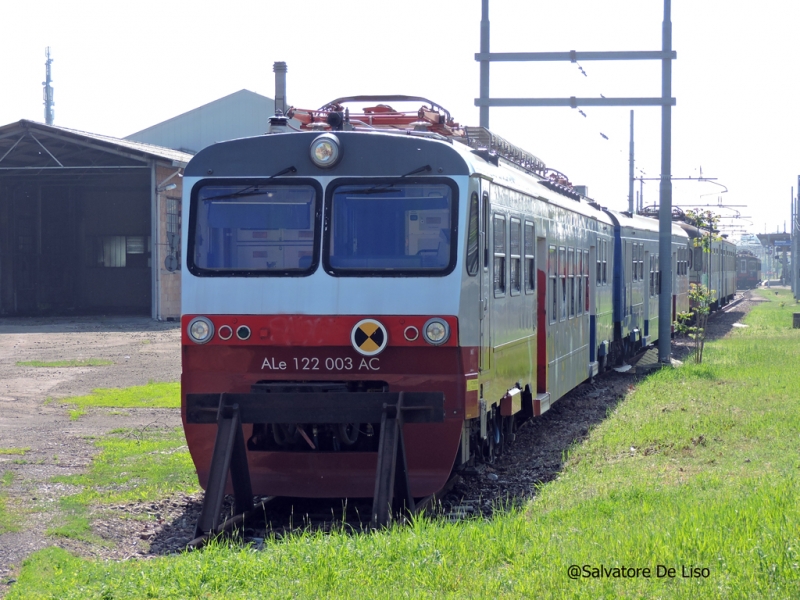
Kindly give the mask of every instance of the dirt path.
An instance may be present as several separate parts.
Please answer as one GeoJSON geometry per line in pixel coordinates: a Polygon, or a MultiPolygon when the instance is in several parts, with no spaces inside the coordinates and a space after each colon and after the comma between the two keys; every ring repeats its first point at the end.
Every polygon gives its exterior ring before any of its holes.
{"type": "MultiPolygon", "coordinates": [[[[141,409],[111,412],[103,409],[93,409],[76,421],[71,421],[67,409],[57,399],[88,393],[99,387],[124,387],[155,382],[179,381],[180,375],[180,331],[177,323],[159,323],[145,317],[97,317],[93,318],[56,318],[0,319],[0,448],[30,448],[23,456],[0,455],[0,473],[11,471],[14,475],[12,482],[2,488],[15,512],[28,507],[49,509],[26,513],[21,531],[0,535],[0,582],[31,552],[58,543],[71,546],[73,542],[45,537],[44,531],[58,521],[58,498],[74,492],[63,485],[50,483],[52,476],[80,473],[91,461],[96,449],[85,436],[103,434],[115,428],[151,426],[174,427],[180,425],[179,411],[164,409],[141,409]],[[18,362],[36,360],[45,361],[97,358],[113,360],[110,366],[78,368],[42,368],[17,366],[18,362]]],[[[0,597],[6,586],[0,584],[0,597]]]]}

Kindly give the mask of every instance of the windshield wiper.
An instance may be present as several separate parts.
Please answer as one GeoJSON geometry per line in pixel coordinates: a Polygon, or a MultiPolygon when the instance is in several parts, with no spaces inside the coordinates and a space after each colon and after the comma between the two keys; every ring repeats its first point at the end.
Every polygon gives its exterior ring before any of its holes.
{"type": "MultiPolygon", "coordinates": [[[[264,184],[260,184],[251,185],[229,194],[224,194],[203,199],[204,201],[208,201],[228,199],[258,195],[262,195],[266,191],[260,190],[260,186],[264,184]]],[[[288,173],[296,173],[297,171],[296,167],[290,166],[265,179],[268,181],[272,179],[288,173]]]]}
{"type": "MultiPolygon", "coordinates": [[[[397,181],[393,181],[392,183],[388,184],[377,185],[366,189],[349,191],[348,194],[369,194],[382,193],[390,191],[394,191],[394,187],[397,181]]],[[[430,172],[433,168],[429,165],[425,165],[396,178],[399,180],[403,178],[423,172],[430,172]]]]}
{"type": "Polygon", "coordinates": [[[296,167],[292,166],[290,166],[276,173],[268,178],[268,180],[278,177],[285,174],[289,173],[293,174],[297,172],[297,171],[296,167]]]}

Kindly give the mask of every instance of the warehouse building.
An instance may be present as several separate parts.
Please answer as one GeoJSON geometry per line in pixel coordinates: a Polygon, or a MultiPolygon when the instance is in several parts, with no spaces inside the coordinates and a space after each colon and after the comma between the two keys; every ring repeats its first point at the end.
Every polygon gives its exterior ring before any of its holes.
{"type": "Polygon", "coordinates": [[[180,218],[181,174],[191,154],[165,148],[24,120],[0,127],[0,315],[75,314],[148,314],[157,319],[177,318],[180,314],[179,230],[180,218]]]}
{"type": "Polygon", "coordinates": [[[264,134],[275,107],[274,100],[246,90],[242,90],[121,139],[25,120],[0,127],[0,315],[90,314],[148,314],[161,321],[180,317],[180,230],[183,169],[193,154],[217,141],[264,134]]]}

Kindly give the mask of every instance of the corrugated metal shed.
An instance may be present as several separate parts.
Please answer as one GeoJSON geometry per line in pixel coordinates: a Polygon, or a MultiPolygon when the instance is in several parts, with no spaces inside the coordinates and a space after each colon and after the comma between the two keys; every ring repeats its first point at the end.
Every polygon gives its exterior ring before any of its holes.
{"type": "Polygon", "coordinates": [[[244,89],[128,136],[126,140],[152,144],[194,154],[214,143],[221,141],[264,134],[268,130],[270,117],[274,115],[274,100],[248,90],[244,89]]]}
{"type": "Polygon", "coordinates": [[[184,166],[191,158],[191,154],[137,141],[125,140],[112,137],[23,119],[18,122],[0,126],[0,171],[31,169],[60,169],[98,168],[105,165],[116,166],[132,164],[147,164],[147,158],[158,158],[172,161],[177,166],[184,166]],[[128,158],[128,162],[119,157],[128,158]]]}

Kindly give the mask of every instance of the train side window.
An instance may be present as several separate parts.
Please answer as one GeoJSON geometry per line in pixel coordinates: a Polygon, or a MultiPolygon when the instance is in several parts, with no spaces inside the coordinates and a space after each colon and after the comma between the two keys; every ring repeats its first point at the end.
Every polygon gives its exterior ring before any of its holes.
{"type": "Polygon", "coordinates": [[[467,240],[466,263],[466,268],[469,276],[476,276],[479,266],[479,232],[478,193],[473,193],[471,197],[470,204],[469,218],[467,240]]]}
{"type": "Polygon", "coordinates": [[[512,217],[510,220],[510,230],[509,234],[510,250],[509,256],[510,260],[510,275],[509,279],[511,295],[519,295],[521,292],[521,267],[522,235],[520,219],[512,217]]]}
{"type": "Polygon", "coordinates": [[[578,263],[576,273],[576,314],[581,315],[583,311],[583,280],[582,278],[584,266],[584,257],[583,253],[580,249],[576,249],[577,254],[576,257],[578,263]]]}
{"type": "Polygon", "coordinates": [[[548,278],[549,288],[551,296],[549,306],[550,304],[550,312],[549,321],[551,324],[556,322],[557,308],[557,251],[556,246],[551,245],[548,249],[547,265],[548,271],[548,278]]]}
{"type": "Polygon", "coordinates": [[[489,223],[489,196],[487,192],[483,192],[483,224],[484,232],[483,265],[484,271],[488,271],[489,261],[489,237],[488,233],[489,223]]]}
{"type": "Polygon", "coordinates": [[[639,251],[639,279],[642,280],[644,279],[644,244],[640,244],[639,251]]]}
{"type": "Polygon", "coordinates": [[[575,281],[575,262],[576,258],[575,253],[575,249],[568,247],[567,254],[568,274],[567,272],[568,279],[567,286],[569,298],[569,317],[571,318],[575,316],[576,312],[575,302],[576,298],[575,281]]]}
{"type": "Polygon", "coordinates": [[[505,273],[506,259],[506,219],[504,215],[495,214],[493,217],[493,246],[494,254],[493,269],[494,291],[495,297],[504,296],[506,291],[506,277],[505,273]]]}
{"type": "Polygon", "coordinates": [[[608,240],[603,240],[603,256],[602,271],[602,275],[603,285],[607,285],[607,273],[608,251],[608,240]]]}
{"type": "Polygon", "coordinates": [[[656,254],[654,259],[655,277],[655,284],[656,288],[655,292],[656,296],[661,294],[661,276],[659,260],[659,256],[660,255],[656,254]]]}
{"type": "Polygon", "coordinates": [[[632,243],[631,251],[632,273],[632,281],[636,281],[638,277],[637,256],[638,258],[638,243],[632,243]]]}
{"type": "Polygon", "coordinates": [[[583,277],[585,293],[584,296],[584,307],[586,312],[589,312],[590,305],[589,300],[589,251],[584,249],[583,254],[584,258],[583,267],[583,277]]]}
{"type": "Polygon", "coordinates": [[[578,305],[575,309],[576,314],[583,314],[583,252],[580,250],[575,250],[578,254],[578,269],[575,273],[575,284],[578,288],[577,293],[578,297],[576,301],[578,305]]]}
{"type": "Polygon", "coordinates": [[[600,286],[602,282],[602,240],[599,240],[599,243],[597,244],[596,257],[596,286],[600,286]]]}
{"type": "Polygon", "coordinates": [[[567,270],[566,253],[566,247],[559,247],[558,255],[559,261],[559,271],[560,287],[561,303],[560,320],[565,320],[567,316],[567,281],[566,274],[567,270]]]}
{"type": "Polygon", "coordinates": [[[654,297],[654,288],[655,290],[654,281],[654,258],[652,254],[649,257],[649,293],[650,297],[654,297]]]}
{"type": "Polygon", "coordinates": [[[525,279],[525,293],[531,293],[535,290],[536,286],[535,246],[535,227],[533,223],[526,221],[524,227],[524,241],[525,279]]]}

